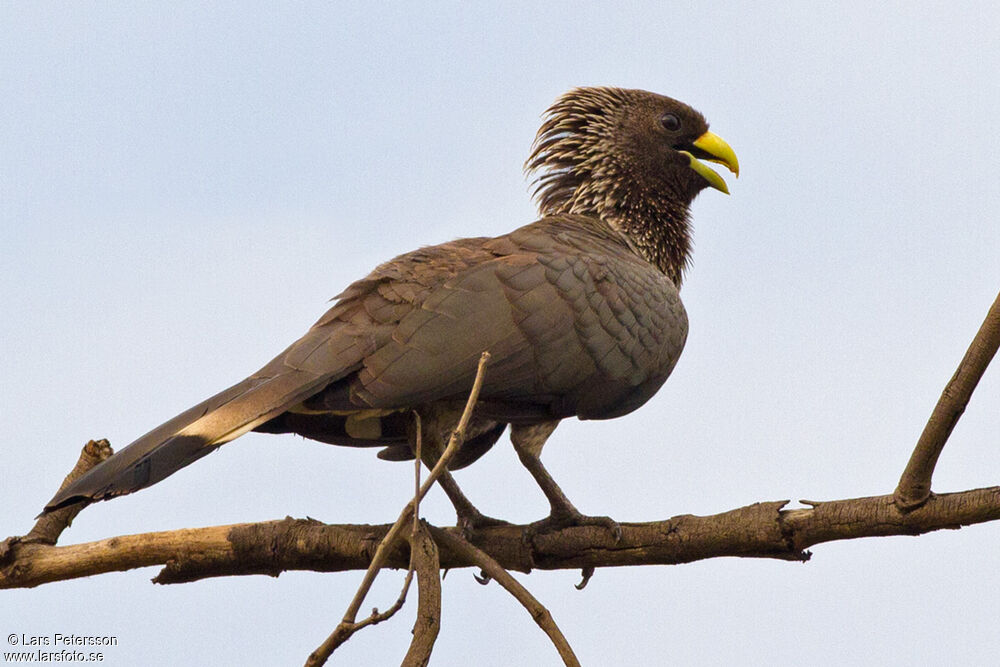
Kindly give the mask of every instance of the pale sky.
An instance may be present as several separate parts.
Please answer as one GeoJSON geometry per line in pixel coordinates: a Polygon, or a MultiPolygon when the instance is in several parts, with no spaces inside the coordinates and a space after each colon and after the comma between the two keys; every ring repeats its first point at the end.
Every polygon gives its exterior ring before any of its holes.
{"type": "MultiPolygon", "coordinates": [[[[672,377],[649,405],[617,421],[563,423],[542,458],[579,509],[629,522],[719,512],[759,501],[846,498],[891,492],[927,417],[1000,287],[1000,122],[1000,13],[991,3],[565,3],[329,3],[0,3],[0,281],[4,476],[0,536],[26,532],[89,438],[108,437],[117,448],[256,369],[312,325],[335,293],[383,260],[420,245],[509,231],[535,216],[521,168],[543,111],[561,93],[579,84],[639,87],[681,99],[699,109],[738,153],[743,170],[729,197],[708,190],[694,203],[695,255],[682,295],[691,321],[687,347],[672,377]]],[[[1000,526],[988,524],[923,536],[858,540],[816,546],[811,563],[718,559],[683,566],[604,569],[579,593],[577,571],[517,575],[552,612],[584,665],[985,664],[1000,654],[996,579],[1000,526]]],[[[104,665],[301,664],[340,619],[362,575],[298,573],[155,587],[150,569],[0,593],[0,634],[115,634],[104,665]]],[[[89,507],[62,536],[66,544],[131,533],[308,515],[332,523],[390,523],[410,494],[411,466],[378,461],[372,451],[327,446],[290,436],[250,434],[142,493],[89,507]]],[[[557,655],[524,610],[495,584],[482,588],[465,569],[445,578],[442,627],[432,665],[557,665],[557,655]]],[[[954,491],[1000,484],[1000,368],[990,368],[944,452],[933,488],[954,491]]],[[[548,507],[506,440],[457,479],[482,511],[519,523],[542,518],[548,507]]],[[[392,621],[358,634],[331,664],[398,665],[408,642],[415,599],[392,621]]],[[[403,574],[386,572],[365,607],[391,605],[403,574]]],[[[439,490],[423,507],[430,522],[449,525],[455,517],[439,490]]]]}

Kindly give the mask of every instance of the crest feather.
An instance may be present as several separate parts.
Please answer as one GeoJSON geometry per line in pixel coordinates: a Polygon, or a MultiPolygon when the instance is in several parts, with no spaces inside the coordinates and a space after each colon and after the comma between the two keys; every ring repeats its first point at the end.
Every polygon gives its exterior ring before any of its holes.
{"type": "Polygon", "coordinates": [[[542,215],[591,212],[604,209],[610,203],[620,166],[614,163],[613,141],[622,110],[633,102],[636,92],[616,87],[575,88],[562,96],[543,114],[543,123],[535,138],[530,155],[524,166],[526,173],[536,174],[533,196],[542,215]]]}

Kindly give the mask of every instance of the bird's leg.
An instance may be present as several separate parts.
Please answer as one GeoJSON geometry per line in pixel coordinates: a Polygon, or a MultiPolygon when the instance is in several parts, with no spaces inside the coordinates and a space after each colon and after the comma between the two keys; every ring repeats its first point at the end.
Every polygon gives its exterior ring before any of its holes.
{"type": "Polygon", "coordinates": [[[458,525],[467,535],[479,528],[500,525],[506,525],[508,522],[484,515],[467,499],[450,472],[444,471],[437,481],[443,489],[456,510],[458,525]]]}
{"type": "MultiPolygon", "coordinates": [[[[458,525],[467,535],[478,528],[506,524],[507,522],[482,514],[463,493],[449,470],[445,469],[441,473],[437,481],[448,497],[456,511],[458,525]]],[[[428,469],[432,469],[444,451],[446,443],[444,435],[452,429],[442,430],[438,414],[421,412],[421,460],[428,469]]],[[[415,432],[411,438],[415,450],[415,432]]]]}
{"type": "Polygon", "coordinates": [[[558,424],[558,420],[528,426],[522,425],[513,426],[511,430],[511,440],[521,462],[533,477],[550,503],[550,515],[544,519],[530,524],[535,532],[571,526],[593,525],[607,527],[614,535],[617,541],[621,536],[621,526],[608,516],[587,516],[578,511],[551,476],[540,461],[541,451],[547,439],[558,424]]]}

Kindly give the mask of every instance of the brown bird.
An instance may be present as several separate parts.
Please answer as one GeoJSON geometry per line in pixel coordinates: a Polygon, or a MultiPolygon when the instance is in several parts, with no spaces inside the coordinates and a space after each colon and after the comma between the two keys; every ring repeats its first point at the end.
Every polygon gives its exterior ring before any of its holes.
{"type": "MultiPolygon", "coordinates": [[[[550,502],[551,514],[539,526],[613,522],[603,517],[585,517],[574,508],[539,461],[543,445],[561,418],[610,419],[630,413],[648,401],[668,378],[680,355],[687,335],[687,317],[678,293],[691,250],[689,203],[706,186],[728,193],[724,180],[702,160],[720,163],[738,175],[738,160],[729,145],[710,131],[703,115],[679,101],[644,91],[613,88],[578,88],[560,97],[546,113],[524,169],[537,175],[535,195],[542,218],[497,238],[469,238],[419,249],[386,262],[342,292],[331,309],[301,338],[256,373],[149,432],[56,494],[44,511],[125,495],[153,484],[248,431],[294,433],[329,444],[385,447],[379,457],[396,460],[413,458],[414,412],[421,415],[425,460],[433,464],[456,423],[483,350],[492,355],[467,440],[451,466],[458,469],[483,456],[510,424],[513,447],[550,502]]],[[[473,526],[489,521],[465,498],[449,474],[440,479],[463,524],[473,526]]]]}

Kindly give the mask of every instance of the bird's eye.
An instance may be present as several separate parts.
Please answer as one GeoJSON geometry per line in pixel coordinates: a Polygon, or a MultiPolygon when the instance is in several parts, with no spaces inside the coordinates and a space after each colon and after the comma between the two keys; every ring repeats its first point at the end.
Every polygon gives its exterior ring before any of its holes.
{"type": "Polygon", "coordinates": [[[660,117],[660,122],[664,129],[671,132],[675,132],[680,129],[681,122],[677,115],[671,113],[667,113],[660,117]]]}

